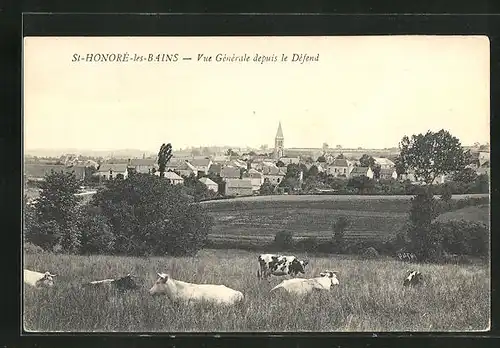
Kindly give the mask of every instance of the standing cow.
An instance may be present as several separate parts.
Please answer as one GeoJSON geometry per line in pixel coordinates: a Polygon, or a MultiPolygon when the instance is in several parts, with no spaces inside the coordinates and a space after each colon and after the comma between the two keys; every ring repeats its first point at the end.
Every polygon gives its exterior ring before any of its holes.
{"type": "Polygon", "coordinates": [[[257,275],[259,279],[268,279],[270,275],[278,276],[282,276],[289,275],[295,277],[300,273],[305,274],[305,268],[308,264],[308,260],[300,260],[294,256],[287,256],[271,254],[262,254],[258,256],[259,268],[257,275]]]}
{"type": "Polygon", "coordinates": [[[25,269],[23,271],[23,276],[24,284],[37,288],[44,287],[51,287],[54,285],[53,278],[57,276],[48,272],[42,273],[25,269]]]}

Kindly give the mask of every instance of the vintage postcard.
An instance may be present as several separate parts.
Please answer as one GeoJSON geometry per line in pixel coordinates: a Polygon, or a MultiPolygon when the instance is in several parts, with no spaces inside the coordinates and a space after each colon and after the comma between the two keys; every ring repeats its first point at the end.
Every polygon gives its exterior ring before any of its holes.
{"type": "Polygon", "coordinates": [[[26,332],[415,332],[486,331],[490,329],[490,104],[489,39],[484,36],[327,36],[323,37],[25,37],[23,45],[23,179],[23,324],[26,332]]]}

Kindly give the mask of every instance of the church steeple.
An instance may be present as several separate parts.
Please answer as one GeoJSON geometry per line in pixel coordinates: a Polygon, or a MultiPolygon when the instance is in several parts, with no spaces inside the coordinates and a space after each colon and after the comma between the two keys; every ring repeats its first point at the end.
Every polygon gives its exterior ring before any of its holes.
{"type": "Polygon", "coordinates": [[[276,136],[275,138],[278,139],[284,139],[281,125],[281,122],[279,122],[279,124],[276,136]]]}
{"type": "Polygon", "coordinates": [[[282,157],[283,157],[284,149],[284,138],[282,129],[280,121],[279,124],[275,139],[275,144],[274,153],[275,157],[277,160],[282,157]]]}

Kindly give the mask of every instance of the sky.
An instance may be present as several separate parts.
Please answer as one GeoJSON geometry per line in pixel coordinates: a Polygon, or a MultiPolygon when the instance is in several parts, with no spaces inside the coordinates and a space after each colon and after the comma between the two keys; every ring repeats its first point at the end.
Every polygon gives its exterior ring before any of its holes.
{"type": "Polygon", "coordinates": [[[70,148],[103,150],[132,148],[156,152],[162,143],[169,142],[176,148],[218,145],[258,147],[264,143],[273,148],[278,122],[282,124],[285,147],[321,147],[325,141],[330,146],[377,148],[397,147],[402,136],[447,129],[465,145],[489,142],[489,39],[484,36],[346,36],[340,37],[26,37],[24,43],[24,149],[47,149],[70,148]],[[73,54],[120,53],[134,55],[178,54],[193,59],[174,62],[72,62],[73,54]],[[251,57],[249,62],[216,62],[214,56],[219,53],[230,56],[247,54],[251,57]],[[319,56],[319,61],[290,62],[294,53],[319,56]],[[279,57],[277,62],[252,62],[255,54],[279,57]],[[211,62],[196,61],[199,54],[213,57],[211,62]],[[282,55],[289,56],[288,61],[281,62],[282,55]]]}

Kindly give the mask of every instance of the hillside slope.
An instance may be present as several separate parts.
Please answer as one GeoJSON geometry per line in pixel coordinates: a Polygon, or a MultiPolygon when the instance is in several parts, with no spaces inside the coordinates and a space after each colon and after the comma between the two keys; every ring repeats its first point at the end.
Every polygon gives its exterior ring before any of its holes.
{"type": "Polygon", "coordinates": [[[480,222],[488,225],[490,221],[490,205],[481,205],[479,206],[471,206],[467,207],[457,210],[449,212],[444,213],[438,216],[435,220],[437,222],[446,222],[456,220],[462,220],[476,222],[480,222]]]}

